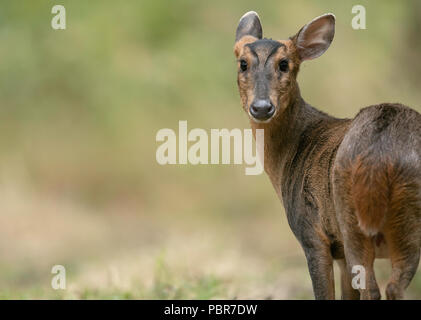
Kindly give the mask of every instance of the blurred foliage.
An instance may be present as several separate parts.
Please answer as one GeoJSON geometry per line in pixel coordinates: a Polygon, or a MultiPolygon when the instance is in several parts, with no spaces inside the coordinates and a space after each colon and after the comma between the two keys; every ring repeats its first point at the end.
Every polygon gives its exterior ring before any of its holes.
{"type": "MultiPolygon", "coordinates": [[[[185,235],[192,230],[216,236],[224,243],[215,253],[233,248],[229,235],[235,235],[249,257],[268,259],[276,266],[267,280],[272,284],[280,268],[288,273],[300,266],[300,286],[311,290],[304,259],[288,227],[279,203],[266,176],[244,176],[244,166],[160,166],[155,162],[156,132],[163,127],[177,129],[179,120],[188,120],[189,128],[248,128],[248,121],[241,108],[236,86],[236,68],[232,51],[235,29],[242,14],[252,9],[260,13],[265,36],[286,39],[312,18],[326,12],[333,12],[337,18],[336,36],[331,48],[317,60],[303,64],[299,78],[303,97],[312,104],[337,117],[351,117],[363,106],[386,101],[401,102],[420,111],[421,45],[419,36],[421,13],[419,1],[311,1],[263,1],[131,0],[124,1],[74,0],[50,1],[10,1],[0,4],[0,168],[1,178],[0,281],[5,289],[1,297],[50,297],[55,294],[39,293],[39,287],[49,283],[51,265],[59,260],[71,267],[73,275],[82,273],[82,265],[151,246],[160,250],[168,246],[169,232],[186,241],[186,246],[194,244],[185,235]],[[57,32],[50,27],[53,4],[64,4],[67,15],[67,30],[57,32]],[[365,5],[367,12],[367,30],[351,29],[351,7],[356,4],[365,5]],[[278,254],[285,245],[295,249],[298,262],[284,268],[293,257],[278,254]]],[[[205,298],[224,293],[219,277],[198,275],[196,280],[175,280],[160,273],[160,280],[150,287],[146,297],[176,297],[205,298]],[[168,281],[181,283],[167,292],[168,281]]],[[[100,290],[88,288],[66,297],[111,297],[100,290]]],[[[311,292],[296,290],[281,296],[290,298],[311,297],[311,292]]],[[[421,298],[421,288],[418,275],[411,295],[421,298]]],[[[122,290],[116,298],[138,297],[143,295],[122,290]]]]}

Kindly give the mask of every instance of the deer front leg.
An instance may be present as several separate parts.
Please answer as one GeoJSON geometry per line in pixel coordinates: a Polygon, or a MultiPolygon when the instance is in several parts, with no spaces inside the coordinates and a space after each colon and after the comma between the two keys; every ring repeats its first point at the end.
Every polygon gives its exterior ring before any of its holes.
{"type": "Polygon", "coordinates": [[[333,266],[333,260],[328,246],[317,241],[309,245],[303,245],[304,250],[312,282],[315,299],[320,300],[334,300],[335,297],[333,266]]]}

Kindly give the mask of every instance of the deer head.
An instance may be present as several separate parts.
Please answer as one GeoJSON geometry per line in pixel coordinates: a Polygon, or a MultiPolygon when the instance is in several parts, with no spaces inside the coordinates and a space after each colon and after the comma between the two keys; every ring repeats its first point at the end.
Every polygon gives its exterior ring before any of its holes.
{"type": "Polygon", "coordinates": [[[286,40],[275,40],[262,38],[262,28],[259,17],[256,12],[251,11],[245,14],[240,20],[236,33],[234,52],[238,62],[238,76],[237,81],[243,106],[252,121],[259,123],[268,123],[281,116],[290,103],[296,99],[299,92],[296,80],[300,65],[303,61],[317,58],[327,50],[333,40],[335,27],[335,18],[333,14],[326,14],[316,18],[300,29],[296,35],[286,40]]]}

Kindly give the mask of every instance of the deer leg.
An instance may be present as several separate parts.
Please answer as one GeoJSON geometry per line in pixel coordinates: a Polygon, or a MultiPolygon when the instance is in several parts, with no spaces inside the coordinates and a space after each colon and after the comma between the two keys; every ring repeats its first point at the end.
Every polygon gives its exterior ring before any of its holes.
{"type": "Polygon", "coordinates": [[[375,251],[373,241],[371,237],[366,236],[359,231],[356,224],[349,228],[354,230],[345,233],[344,238],[344,243],[345,255],[351,277],[359,276],[364,283],[357,283],[357,287],[360,293],[360,300],[377,300],[381,298],[381,295],[375,277],[374,269],[375,251]]]}
{"type": "Polygon", "coordinates": [[[303,246],[312,282],[315,299],[320,300],[334,300],[335,298],[334,280],[333,267],[333,260],[329,250],[323,246],[322,247],[316,246],[303,246]]]}
{"type": "MultiPolygon", "coordinates": [[[[335,201],[335,205],[341,233],[343,237],[343,243],[348,272],[351,278],[352,285],[352,278],[359,276],[363,283],[356,283],[355,289],[359,289],[360,299],[380,299],[381,295],[375,277],[374,270],[375,250],[372,238],[362,233],[353,207],[350,202],[348,182],[350,178],[346,170],[337,170],[335,173],[335,183],[334,187],[335,201]]],[[[343,281],[349,281],[347,278],[343,281]]]]}
{"type": "MultiPolygon", "coordinates": [[[[418,267],[420,256],[420,234],[421,226],[418,218],[412,219],[402,219],[402,214],[396,214],[395,216],[391,216],[385,228],[385,232],[384,233],[392,266],[392,271],[390,279],[386,289],[386,297],[390,300],[403,299],[403,293],[410,283],[418,267]]],[[[407,217],[410,215],[406,214],[404,215],[407,217]]]]}
{"type": "Polygon", "coordinates": [[[337,260],[341,273],[341,298],[344,300],[358,300],[360,299],[360,295],[359,291],[353,288],[352,285],[352,277],[348,270],[346,260],[344,259],[340,259],[338,260],[337,260]]]}
{"type": "Polygon", "coordinates": [[[419,262],[420,257],[420,253],[419,248],[412,248],[407,254],[400,252],[398,254],[394,254],[391,259],[392,265],[392,272],[391,277],[388,284],[386,288],[386,296],[388,300],[392,300],[403,299],[403,293],[411,281],[417,270],[419,262]]]}
{"type": "Polygon", "coordinates": [[[351,279],[343,279],[348,282],[347,286],[352,285],[352,278],[357,277],[361,280],[354,283],[354,289],[358,289],[360,294],[360,299],[365,300],[376,300],[381,298],[380,291],[375,278],[374,267],[375,253],[375,249],[372,237],[364,235],[358,225],[357,219],[353,210],[346,206],[342,206],[341,217],[342,221],[341,226],[341,230],[343,237],[344,251],[347,264],[348,274],[351,279]]]}

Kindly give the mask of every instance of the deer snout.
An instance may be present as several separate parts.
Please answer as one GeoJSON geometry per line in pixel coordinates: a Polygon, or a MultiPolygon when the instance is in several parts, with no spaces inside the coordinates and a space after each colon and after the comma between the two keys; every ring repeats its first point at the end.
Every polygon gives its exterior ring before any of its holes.
{"type": "Polygon", "coordinates": [[[257,99],[251,104],[250,108],[250,112],[251,116],[257,120],[262,121],[268,120],[269,119],[273,116],[275,112],[275,108],[271,102],[267,99],[257,99]]]}

